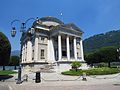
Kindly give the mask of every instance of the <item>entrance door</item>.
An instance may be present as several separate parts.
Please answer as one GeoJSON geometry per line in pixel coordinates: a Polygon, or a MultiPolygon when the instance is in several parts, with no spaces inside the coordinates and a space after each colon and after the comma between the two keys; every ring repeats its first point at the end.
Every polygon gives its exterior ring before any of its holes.
{"type": "Polygon", "coordinates": [[[55,50],[55,60],[58,61],[58,50],[55,50]]]}
{"type": "Polygon", "coordinates": [[[68,56],[67,55],[66,51],[62,51],[62,56],[64,57],[68,56]]]}

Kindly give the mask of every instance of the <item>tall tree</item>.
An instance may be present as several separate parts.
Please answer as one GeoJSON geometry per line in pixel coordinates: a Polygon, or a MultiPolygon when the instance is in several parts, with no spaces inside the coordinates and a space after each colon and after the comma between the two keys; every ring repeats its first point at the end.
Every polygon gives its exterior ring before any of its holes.
{"type": "Polygon", "coordinates": [[[5,65],[8,65],[10,59],[11,47],[10,43],[7,37],[1,32],[0,33],[0,65],[3,66],[3,70],[5,70],[5,65]]]}

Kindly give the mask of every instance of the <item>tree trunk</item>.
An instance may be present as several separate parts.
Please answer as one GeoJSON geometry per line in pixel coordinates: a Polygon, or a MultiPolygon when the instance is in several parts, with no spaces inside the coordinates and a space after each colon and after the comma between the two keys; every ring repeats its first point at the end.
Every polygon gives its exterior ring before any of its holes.
{"type": "Polygon", "coordinates": [[[5,70],[5,66],[3,64],[3,70],[5,70]]]}
{"type": "Polygon", "coordinates": [[[16,66],[15,64],[14,70],[16,70],[16,66]]]}
{"type": "Polygon", "coordinates": [[[109,69],[111,66],[109,61],[108,64],[109,69]]]}
{"type": "Polygon", "coordinates": [[[91,63],[90,66],[93,67],[93,63],[91,63]]]}
{"type": "Polygon", "coordinates": [[[75,67],[76,73],[78,71],[77,67],[76,69],[75,67]]]}

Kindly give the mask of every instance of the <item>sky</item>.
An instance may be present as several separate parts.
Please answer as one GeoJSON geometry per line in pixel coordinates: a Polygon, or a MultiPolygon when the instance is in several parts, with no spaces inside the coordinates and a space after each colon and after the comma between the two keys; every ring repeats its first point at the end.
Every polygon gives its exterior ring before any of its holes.
{"type": "MultiPolygon", "coordinates": [[[[23,22],[30,18],[34,18],[38,17],[40,18],[46,16],[52,16],[57,18],[61,20],[65,23],[71,23],[71,22],[75,24],[84,32],[83,36],[83,40],[93,35],[107,32],[112,30],[116,30],[120,29],[120,0],[0,0],[0,32],[2,32],[7,36],[10,41],[12,47],[12,51],[15,50],[19,50],[20,48],[20,39],[21,35],[20,30],[20,23],[14,23],[17,29],[17,32],[16,37],[12,38],[11,35],[11,31],[12,25],[11,27],[11,22],[16,19],[21,20],[21,22],[23,22]],[[61,15],[62,12],[62,17],[61,15]]],[[[28,28],[32,25],[33,21],[32,20],[27,23],[27,28],[28,28]]]]}

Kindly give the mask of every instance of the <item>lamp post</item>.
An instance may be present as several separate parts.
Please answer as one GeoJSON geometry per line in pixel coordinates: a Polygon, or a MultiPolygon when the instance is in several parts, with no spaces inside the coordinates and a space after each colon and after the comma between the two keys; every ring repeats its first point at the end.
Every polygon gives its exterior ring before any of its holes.
{"type": "Polygon", "coordinates": [[[120,59],[120,48],[117,49],[118,55],[118,59],[120,59]]]}
{"type": "Polygon", "coordinates": [[[120,48],[117,49],[118,56],[118,60],[120,60],[120,48]]]}
{"type": "MultiPolygon", "coordinates": [[[[26,25],[29,20],[39,21],[38,20],[38,16],[35,20],[35,18],[30,18],[25,21],[26,22],[22,22],[19,20],[13,20],[11,23],[12,30],[11,31],[11,36],[14,37],[15,37],[16,33],[17,33],[16,30],[15,26],[13,26],[13,23],[18,22],[20,23],[21,27],[20,26],[20,31],[21,33],[25,33],[27,30],[26,29],[26,25]]],[[[21,78],[21,71],[22,73],[21,66],[22,68],[21,64],[22,58],[21,59],[22,54],[21,56],[22,52],[22,48],[21,47],[20,56],[19,65],[18,74],[18,78],[16,84],[21,84],[22,83],[21,78]]],[[[32,30],[34,29],[30,29],[32,30]]],[[[34,31],[32,31],[32,32],[33,32],[34,31]]]]}

